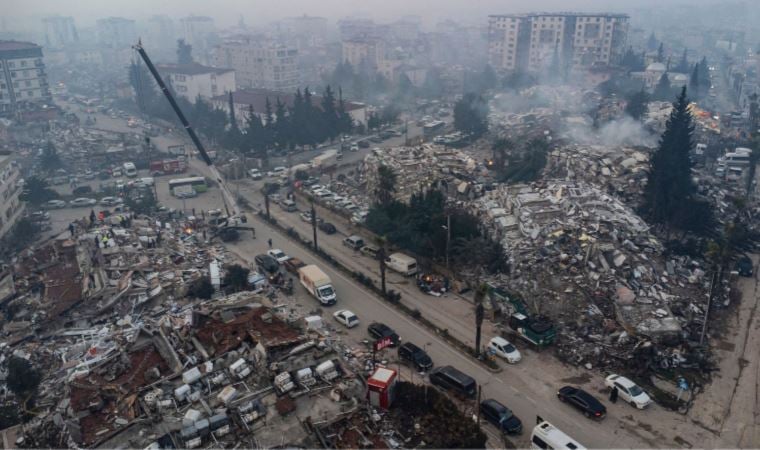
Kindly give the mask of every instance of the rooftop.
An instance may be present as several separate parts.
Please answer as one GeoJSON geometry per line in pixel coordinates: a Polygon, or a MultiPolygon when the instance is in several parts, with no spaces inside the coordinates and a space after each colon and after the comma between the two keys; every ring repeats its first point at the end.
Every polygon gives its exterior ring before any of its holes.
{"type": "Polygon", "coordinates": [[[196,75],[212,73],[213,74],[222,74],[235,71],[233,69],[223,68],[218,68],[206,66],[196,63],[183,65],[177,64],[158,64],[157,67],[159,71],[169,73],[174,73],[186,75],[196,75]]]}
{"type": "MultiPolygon", "coordinates": [[[[233,101],[237,104],[252,105],[254,110],[259,113],[265,112],[266,106],[266,102],[268,98],[273,109],[278,98],[288,107],[292,107],[294,101],[295,95],[291,93],[287,93],[262,89],[246,89],[233,92],[233,101]]],[[[346,101],[345,104],[346,111],[351,111],[364,108],[364,104],[346,101]]],[[[312,104],[316,107],[320,107],[322,97],[317,95],[312,95],[312,104]]],[[[228,101],[228,96],[226,95],[215,96],[212,100],[216,100],[226,102],[228,101]]]]}
{"type": "Polygon", "coordinates": [[[0,51],[16,50],[20,50],[35,49],[40,48],[40,46],[31,42],[17,41],[8,41],[0,40],[0,51]]]}

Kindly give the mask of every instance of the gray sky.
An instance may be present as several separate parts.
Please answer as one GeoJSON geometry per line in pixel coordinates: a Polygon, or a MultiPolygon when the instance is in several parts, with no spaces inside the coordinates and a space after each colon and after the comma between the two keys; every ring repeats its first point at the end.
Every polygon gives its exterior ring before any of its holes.
{"type": "MultiPolygon", "coordinates": [[[[233,0],[28,0],[0,0],[5,15],[14,17],[37,18],[41,16],[55,14],[75,16],[79,26],[92,25],[97,17],[118,16],[138,19],[157,14],[166,14],[174,18],[182,17],[191,14],[212,16],[223,27],[237,22],[241,13],[248,24],[261,24],[284,17],[304,14],[321,16],[334,19],[350,15],[370,16],[379,20],[388,20],[405,14],[420,15],[429,23],[446,18],[455,18],[463,20],[482,20],[488,14],[519,12],[531,10],[566,10],[621,11],[644,6],[649,4],[684,3],[683,0],[460,0],[233,0]]],[[[686,3],[707,2],[717,0],[690,0],[686,3]]]]}

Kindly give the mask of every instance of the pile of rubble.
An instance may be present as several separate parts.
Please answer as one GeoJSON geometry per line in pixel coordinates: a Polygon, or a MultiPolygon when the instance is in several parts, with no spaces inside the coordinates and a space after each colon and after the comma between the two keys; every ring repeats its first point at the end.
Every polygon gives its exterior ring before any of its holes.
{"type": "MultiPolygon", "coordinates": [[[[593,365],[611,362],[609,352],[621,361],[633,355],[623,351],[628,343],[634,346],[643,342],[668,343],[692,337],[706,304],[707,279],[700,262],[689,258],[667,259],[663,258],[663,246],[636,214],[614,197],[589,184],[555,181],[527,186],[501,186],[474,203],[474,213],[480,217],[490,233],[504,245],[510,256],[511,273],[491,280],[513,292],[519,292],[533,313],[547,315],[562,324],[558,354],[568,361],[593,365]]],[[[507,304],[495,304],[507,316],[511,307],[507,304]]]]}

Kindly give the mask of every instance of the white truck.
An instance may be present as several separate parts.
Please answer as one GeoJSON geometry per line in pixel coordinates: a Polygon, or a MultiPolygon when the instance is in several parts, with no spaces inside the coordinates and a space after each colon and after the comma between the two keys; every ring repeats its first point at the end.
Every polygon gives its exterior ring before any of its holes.
{"type": "Polygon", "coordinates": [[[307,291],[317,299],[323,305],[328,306],[336,304],[336,294],[330,279],[320,268],[315,265],[307,265],[298,269],[300,283],[305,287],[307,291]]]}
{"type": "Polygon", "coordinates": [[[337,159],[338,151],[334,149],[330,149],[317,156],[312,159],[312,166],[314,169],[323,170],[328,169],[337,165],[337,159]]]}

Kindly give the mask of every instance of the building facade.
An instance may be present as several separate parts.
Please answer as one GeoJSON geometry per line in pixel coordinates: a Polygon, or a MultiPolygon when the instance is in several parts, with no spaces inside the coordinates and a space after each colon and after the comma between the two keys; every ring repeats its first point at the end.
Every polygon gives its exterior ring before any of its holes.
{"type": "Polygon", "coordinates": [[[235,70],[209,67],[196,63],[187,65],[169,64],[158,64],[157,68],[162,75],[170,81],[175,93],[194,103],[199,95],[203,99],[208,99],[236,90],[235,70]]]}
{"type": "Polygon", "coordinates": [[[213,58],[213,65],[217,67],[228,67],[235,70],[237,85],[243,88],[259,88],[277,91],[292,92],[298,88],[300,76],[298,66],[298,50],[294,48],[272,42],[266,39],[260,40],[253,37],[240,37],[226,42],[215,48],[213,58]]]}
{"type": "Polygon", "coordinates": [[[14,41],[0,41],[0,115],[10,115],[16,112],[34,108],[35,104],[45,104],[50,103],[52,99],[43,62],[42,48],[34,43],[14,41]]]}
{"type": "Polygon", "coordinates": [[[111,17],[97,20],[96,25],[98,42],[103,46],[111,48],[120,48],[129,47],[137,43],[137,34],[135,22],[136,21],[119,17],[111,17]]]}
{"type": "Polygon", "coordinates": [[[363,67],[372,71],[376,71],[384,65],[385,57],[385,46],[383,41],[379,39],[369,38],[356,38],[352,39],[341,41],[342,61],[350,64],[356,69],[363,67]]]}
{"type": "Polygon", "coordinates": [[[5,153],[0,153],[0,239],[4,238],[21,216],[23,211],[23,202],[19,199],[22,189],[20,182],[21,178],[18,166],[13,162],[11,154],[5,153]]]}
{"type": "Polygon", "coordinates": [[[68,17],[54,16],[43,19],[43,23],[45,31],[45,45],[52,48],[61,49],[65,47],[79,42],[79,36],[72,17],[68,17]]]}
{"type": "Polygon", "coordinates": [[[556,64],[565,69],[582,69],[613,64],[621,58],[625,50],[629,24],[629,17],[624,14],[544,13],[527,14],[489,15],[488,47],[488,63],[495,69],[503,72],[517,70],[540,71],[556,64]]]}

